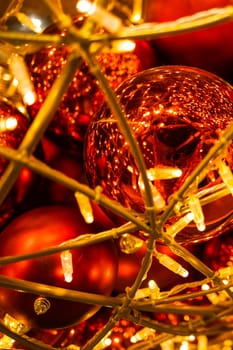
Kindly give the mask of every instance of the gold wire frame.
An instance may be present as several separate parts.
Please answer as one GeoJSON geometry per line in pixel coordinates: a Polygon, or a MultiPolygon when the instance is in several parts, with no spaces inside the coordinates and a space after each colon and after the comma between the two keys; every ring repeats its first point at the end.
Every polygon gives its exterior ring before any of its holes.
{"type": "MultiPolygon", "coordinates": [[[[233,19],[233,6],[229,6],[219,9],[214,9],[172,22],[154,25],[137,23],[133,26],[123,27],[119,33],[109,34],[95,34],[95,23],[88,19],[85,25],[79,30],[73,26],[71,18],[62,11],[62,5],[54,6],[54,0],[42,0],[62,29],[66,28],[69,34],[66,38],[58,35],[34,34],[4,31],[0,31],[0,39],[10,43],[16,40],[30,45],[63,44],[71,46],[72,51],[63,70],[54,83],[46,99],[18,149],[14,150],[0,145],[0,155],[11,161],[0,180],[0,204],[4,201],[17,178],[21,169],[25,166],[37,173],[66,186],[74,192],[78,192],[86,196],[91,200],[110,209],[128,221],[120,227],[87,237],[83,236],[76,241],[68,241],[61,246],[55,246],[30,254],[14,257],[8,257],[0,258],[0,266],[26,259],[32,259],[45,255],[70,249],[77,249],[82,246],[120,237],[125,233],[137,231],[139,228],[148,234],[147,248],[141,269],[133,285],[128,287],[124,295],[113,297],[78,292],[21,280],[0,276],[0,286],[8,288],[19,289],[23,291],[46,296],[59,298],[62,292],[63,298],[68,300],[113,307],[113,315],[103,329],[83,346],[81,350],[91,350],[101,341],[121,318],[126,318],[131,321],[158,331],[160,334],[154,338],[137,345],[136,349],[153,349],[161,343],[168,340],[177,335],[187,336],[191,334],[196,335],[202,335],[215,333],[219,342],[233,337],[233,331],[231,323],[233,306],[232,297],[233,280],[230,276],[226,286],[219,273],[213,271],[201,261],[163,232],[163,225],[169,217],[175,206],[195,180],[197,175],[202,174],[209,161],[214,159],[232,142],[233,132],[233,125],[229,125],[222,133],[219,140],[211,149],[207,155],[168,204],[161,217],[155,217],[154,204],[147,176],[143,157],[131,130],[113,92],[109,86],[98,65],[93,52],[94,44],[108,45],[115,40],[136,39],[144,38],[148,39],[181,33],[211,26],[233,19]],[[145,206],[147,210],[145,214],[146,219],[138,216],[102,194],[100,188],[92,189],[86,185],[70,178],[64,174],[50,167],[32,155],[33,152],[46,130],[82,59],[85,59],[98,80],[102,90],[116,120],[129,145],[141,174],[145,189],[145,206]],[[155,242],[158,237],[162,237],[165,242],[173,252],[187,261],[205,276],[204,280],[176,286],[172,289],[169,294],[161,292],[159,300],[136,300],[135,295],[151,263],[151,256],[155,242]],[[173,313],[190,314],[196,312],[200,317],[198,321],[192,322],[187,322],[186,326],[168,325],[156,321],[145,319],[141,316],[140,311],[164,310],[168,310],[173,313]],[[180,307],[179,312],[173,302],[186,300],[190,298],[219,292],[224,290],[227,294],[229,300],[223,304],[196,307],[192,306],[180,307]],[[212,282],[209,290],[186,294],[186,288],[197,287],[212,282]],[[214,322],[221,319],[219,330],[214,322]]],[[[46,350],[55,348],[14,332],[0,321],[0,331],[30,349],[46,350]]],[[[135,1],[135,7],[132,6],[131,13],[136,12],[135,8],[141,9],[142,1],[135,1]]],[[[99,0],[97,5],[105,7],[108,2],[103,0],[99,0]]],[[[224,191],[212,198],[216,199],[226,194],[224,191]]]]}

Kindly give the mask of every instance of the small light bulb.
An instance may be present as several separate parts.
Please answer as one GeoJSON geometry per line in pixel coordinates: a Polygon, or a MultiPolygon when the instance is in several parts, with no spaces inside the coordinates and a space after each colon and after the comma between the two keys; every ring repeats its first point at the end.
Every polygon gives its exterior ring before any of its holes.
{"type": "Polygon", "coordinates": [[[72,278],[73,273],[73,269],[72,254],[69,250],[65,250],[60,254],[62,266],[62,268],[64,276],[64,280],[69,283],[72,281],[73,277],[72,278]]]}
{"type": "Polygon", "coordinates": [[[131,343],[136,343],[140,341],[145,340],[147,339],[155,336],[155,330],[148,327],[144,327],[135,334],[130,338],[131,343]]]}
{"type": "Polygon", "coordinates": [[[188,277],[189,273],[185,268],[184,268],[177,262],[172,258],[170,256],[156,252],[155,256],[163,266],[164,266],[173,272],[179,275],[184,278],[188,277]]]}
{"type": "Polygon", "coordinates": [[[0,117],[0,132],[3,132],[15,130],[15,127],[16,129],[18,122],[17,124],[17,119],[14,117],[9,117],[6,119],[1,119],[0,117]]]}
{"type": "Polygon", "coordinates": [[[33,85],[31,81],[29,73],[25,62],[23,58],[19,55],[18,54],[12,53],[8,61],[10,71],[18,83],[17,88],[22,97],[24,103],[27,104],[27,103],[32,104],[36,101],[36,96],[33,85]]]}
{"type": "Polygon", "coordinates": [[[161,179],[171,179],[180,177],[182,174],[182,170],[178,168],[170,167],[158,167],[160,166],[152,168],[151,168],[147,170],[148,180],[149,178],[152,182],[153,181],[161,179]]]}
{"type": "Polygon", "coordinates": [[[75,193],[75,197],[79,207],[81,213],[86,223],[93,223],[94,219],[92,207],[89,199],[87,196],[77,191],[75,193]]]}
{"type": "Polygon", "coordinates": [[[97,23],[107,30],[112,33],[119,31],[122,26],[122,22],[120,18],[104,9],[103,7],[99,6],[96,4],[89,1],[83,0],[77,1],[76,8],[80,13],[85,13],[90,17],[97,23]]]}
{"type": "Polygon", "coordinates": [[[193,214],[189,212],[174,223],[166,228],[166,232],[169,236],[174,237],[181,231],[192,221],[193,221],[194,216],[193,214]]]}
{"type": "Polygon", "coordinates": [[[206,228],[204,220],[204,216],[202,208],[200,202],[199,198],[193,195],[191,195],[188,200],[189,209],[193,215],[193,221],[195,222],[196,226],[199,231],[204,231],[206,228]]]}
{"type": "Polygon", "coordinates": [[[79,11],[77,12],[84,13],[89,13],[91,11],[92,3],[90,1],[86,0],[81,0],[76,3],[76,9],[79,11]]]}

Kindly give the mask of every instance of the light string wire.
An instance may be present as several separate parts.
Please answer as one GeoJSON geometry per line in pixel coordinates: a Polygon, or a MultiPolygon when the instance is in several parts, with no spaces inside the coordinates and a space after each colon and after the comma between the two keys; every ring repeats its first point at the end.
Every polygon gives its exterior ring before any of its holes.
{"type": "MultiPolygon", "coordinates": [[[[79,31],[71,25],[71,19],[53,6],[52,1],[44,0],[53,12],[54,16],[59,22],[62,28],[67,28],[70,35],[66,39],[62,39],[57,35],[36,35],[5,32],[0,32],[0,39],[9,41],[17,39],[22,41],[37,42],[41,44],[51,43],[59,45],[63,42],[73,46],[73,52],[62,72],[54,84],[49,95],[28,132],[18,151],[0,148],[0,154],[12,160],[9,166],[0,181],[2,186],[0,193],[2,201],[10,190],[23,164],[59,182],[64,183],[69,187],[84,193],[95,201],[95,191],[88,189],[84,186],[64,176],[61,181],[62,174],[42,164],[31,156],[31,154],[45,131],[60,101],[80,62],[80,58],[84,57],[88,62],[92,71],[99,80],[104,91],[108,102],[131,148],[134,156],[142,173],[144,184],[147,189],[145,199],[148,208],[153,208],[152,198],[145,171],[144,162],[140,152],[113,93],[107,84],[89,49],[93,42],[101,42],[108,45],[112,40],[127,39],[148,38],[184,32],[210,26],[232,19],[233,13],[233,7],[229,6],[222,9],[214,9],[198,16],[191,16],[187,19],[151,26],[136,25],[132,28],[125,28],[115,35],[105,35],[101,36],[96,34],[91,36],[79,31]]],[[[155,329],[173,334],[183,334],[184,325],[173,327],[150,321],[129,314],[129,310],[133,309],[137,310],[137,305],[143,307],[141,303],[133,300],[134,296],[144,274],[150,265],[151,252],[157,234],[172,211],[175,205],[195,179],[196,174],[202,170],[206,164],[225,148],[232,138],[233,134],[233,127],[229,126],[219,141],[178,192],[177,197],[171,201],[160,219],[155,218],[153,210],[149,210],[146,220],[142,220],[134,213],[128,212],[125,218],[133,222],[127,226],[91,237],[94,245],[95,241],[118,237],[128,230],[133,232],[138,226],[150,233],[149,245],[143,263],[142,268],[134,284],[122,299],[91,295],[89,300],[87,293],[83,293],[83,302],[97,302],[98,298],[103,298],[103,306],[105,301],[111,299],[114,307],[114,300],[118,302],[115,313],[106,326],[82,348],[86,350],[92,349],[98,342],[114,325],[119,318],[124,316],[143,325],[149,324],[155,329]],[[150,228],[146,223],[149,218],[150,228]]],[[[22,290],[38,293],[42,289],[45,295],[59,296],[58,289],[49,285],[50,293],[45,287],[37,285],[32,287],[32,282],[9,280],[1,276],[0,283],[8,288],[17,289],[20,285],[22,290]]],[[[165,242],[179,255],[185,258],[195,267],[212,280],[214,273],[190,253],[167,237],[163,235],[165,242]]],[[[57,251],[62,248],[53,247],[40,252],[33,253],[29,256],[19,256],[19,260],[41,256],[57,251]]],[[[103,204],[119,212],[127,210],[114,204],[101,194],[98,199],[103,204]]],[[[213,316],[214,320],[233,311],[231,305],[223,305],[223,311],[217,309],[213,316]]],[[[86,243],[84,238],[79,241],[64,243],[63,249],[68,246],[76,248],[86,243]]],[[[16,257],[7,257],[0,260],[0,264],[13,262],[16,257]]],[[[62,297],[73,298],[78,292],[66,291],[62,297]]],[[[198,325],[193,325],[192,332],[198,332],[198,325]]],[[[196,293],[198,295],[212,293],[211,287],[210,291],[196,293]]],[[[177,313],[175,306],[169,305],[170,310],[177,313]]],[[[35,349],[45,349],[46,345],[40,345],[35,349]]],[[[17,336],[23,343],[25,336],[17,336]]],[[[190,334],[190,329],[185,329],[184,334],[190,334]]],[[[209,312],[204,309],[203,314],[207,316],[209,312]]],[[[189,307],[189,312],[194,311],[193,307],[189,307]]],[[[31,349],[35,341],[31,341],[31,349]]],[[[190,296],[183,295],[184,299],[190,296]]],[[[232,287],[229,282],[228,287],[232,287]]],[[[220,288],[225,288],[221,284],[220,288]]],[[[191,327],[188,323],[186,327],[191,327]]]]}

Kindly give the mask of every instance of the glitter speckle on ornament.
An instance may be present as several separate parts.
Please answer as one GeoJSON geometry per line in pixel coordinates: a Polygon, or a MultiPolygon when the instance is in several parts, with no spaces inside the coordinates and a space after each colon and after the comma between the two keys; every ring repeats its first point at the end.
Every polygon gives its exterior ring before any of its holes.
{"type": "MultiPolygon", "coordinates": [[[[116,92],[120,105],[141,149],[147,169],[180,169],[182,172],[181,176],[172,178],[155,178],[151,183],[166,205],[171,197],[176,193],[193,171],[204,158],[213,145],[218,141],[221,133],[233,119],[233,91],[230,85],[220,78],[205,71],[194,68],[179,66],[164,66],[147,70],[137,74],[120,85],[116,92]]],[[[104,193],[109,197],[119,202],[126,207],[135,210],[140,213],[144,211],[144,203],[139,186],[140,176],[136,162],[132,155],[128,144],[120,131],[114,118],[108,106],[104,106],[92,121],[87,133],[85,152],[87,177],[91,187],[102,186],[104,193]]],[[[212,202],[202,208],[205,215],[206,210],[205,231],[198,231],[195,224],[191,224],[177,234],[176,239],[181,242],[194,242],[203,240],[219,233],[221,223],[225,220],[225,226],[233,208],[232,196],[230,195],[212,202]],[[216,209],[220,207],[220,212],[216,209]]],[[[223,183],[217,168],[210,162],[205,176],[192,190],[197,193],[205,189],[209,189],[223,183]]],[[[232,145],[225,151],[225,157],[228,167],[232,169],[232,145]]],[[[222,231],[227,228],[221,227],[222,231]]]]}
{"type": "MultiPolygon", "coordinates": [[[[30,125],[30,120],[25,112],[25,108],[20,105],[22,108],[17,108],[17,104],[15,105],[9,99],[1,97],[0,100],[0,146],[16,149],[18,148],[26,133],[30,125]]],[[[23,208],[25,209],[32,204],[32,192],[34,192],[34,186],[39,186],[39,177],[28,168],[24,167],[21,171],[12,189],[0,206],[0,227],[3,227],[15,213],[23,208]]],[[[1,156],[0,159],[0,176],[2,176],[9,162],[7,159],[1,156]]]]}
{"type": "MultiPolygon", "coordinates": [[[[71,149],[78,150],[82,149],[87,127],[94,114],[98,111],[104,100],[104,96],[95,77],[90,71],[86,62],[82,61],[80,66],[77,70],[68,90],[64,95],[59,107],[54,116],[47,133],[54,141],[61,145],[69,146],[71,149]]],[[[133,43],[134,50],[117,52],[112,49],[105,52],[101,52],[96,55],[96,59],[103,73],[108,80],[110,86],[114,89],[122,82],[136,73],[145,69],[155,66],[156,62],[156,57],[151,45],[146,40],[139,40],[133,43]]],[[[37,96],[37,100],[35,104],[30,107],[30,113],[35,117],[46,97],[52,85],[64,66],[71,51],[70,47],[63,45],[56,47],[49,45],[28,58],[28,64],[31,77],[37,96]]],[[[74,19],[74,23],[78,28],[82,27],[84,20],[84,16],[79,16],[74,19]]],[[[50,34],[58,31],[54,25],[45,32],[50,34]]],[[[61,36],[66,36],[66,31],[61,31],[61,36]]]]}

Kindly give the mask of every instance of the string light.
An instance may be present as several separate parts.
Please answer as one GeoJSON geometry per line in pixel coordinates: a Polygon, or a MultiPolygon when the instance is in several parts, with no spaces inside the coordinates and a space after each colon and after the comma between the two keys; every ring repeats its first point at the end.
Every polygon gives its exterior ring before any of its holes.
{"type": "Polygon", "coordinates": [[[200,200],[195,196],[194,195],[190,195],[188,201],[189,208],[191,212],[193,215],[193,221],[195,222],[196,226],[199,231],[204,231],[206,227],[205,225],[204,216],[201,204],[200,205],[200,200]]]}
{"type": "MultiPolygon", "coordinates": [[[[25,325],[18,321],[10,315],[7,312],[4,316],[3,321],[4,325],[12,331],[20,335],[21,335],[27,332],[28,330],[28,329],[25,325]]],[[[0,349],[7,349],[12,348],[15,342],[15,340],[10,337],[6,335],[3,335],[0,339],[0,349]]]]}
{"type": "Polygon", "coordinates": [[[147,170],[147,175],[149,180],[153,181],[161,179],[166,180],[166,179],[170,179],[179,178],[182,174],[182,170],[178,168],[170,167],[155,167],[147,170]]]}
{"type": "Polygon", "coordinates": [[[174,259],[167,255],[159,253],[160,252],[155,252],[155,255],[159,262],[164,266],[173,272],[185,278],[188,277],[189,273],[186,269],[182,267],[183,266],[174,260],[174,259]]]}
{"type": "Polygon", "coordinates": [[[5,119],[0,118],[0,132],[13,131],[15,128],[16,130],[17,124],[17,120],[16,118],[12,116],[13,117],[9,117],[5,119]]]}
{"type": "Polygon", "coordinates": [[[22,96],[23,102],[27,105],[32,105],[36,100],[36,96],[33,85],[30,78],[26,64],[23,58],[19,54],[13,53],[9,56],[8,62],[9,68],[12,74],[15,78],[16,79],[18,84],[17,87],[19,92],[22,96]]]}
{"type": "Polygon", "coordinates": [[[156,282],[153,280],[149,280],[148,283],[148,287],[146,288],[142,288],[137,290],[134,299],[137,300],[144,299],[149,297],[152,301],[154,301],[160,298],[160,289],[156,282]]]}
{"type": "Polygon", "coordinates": [[[173,224],[166,227],[166,232],[169,236],[174,237],[181,231],[191,222],[193,221],[194,217],[193,213],[191,213],[189,212],[174,223],[173,224]]]}
{"type": "Polygon", "coordinates": [[[89,1],[85,0],[81,0],[77,2],[76,7],[79,12],[88,14],[89,18],[91,18],[100,25],[111,33],[114,33],[119,32],[122,26],[122,22],[120,18],[109,12],[100,6],[99,7],[96,3],[92,3],[89,1]]]}
{"type": "Polygon", "coordinates": [[[77,191],[75,193],[75,197],[77,202],[79,206],[80,211],[86,223],[92,223],[94,220],[93,212],[91,204],[89,198],[85,195],[77,191]]]}
{"type": "Polygon", "coordinates": [[[68,250],[64,250],[60,255],[62,266],[62,268],[64,276],[65,281],[69,283],[72,281],[73,277],[72,278],[73,272],[73,268],[72,253],[68,250]]]}
{"type": "Polygon", "coordinates": [[[132,343],[136,343],[141,341],[143,340],[147,340],[147,339],[155,336],[155,330],[147,327],[144,327],[131,337],[130,340],[132,343]]]}
{"type": "MultiPolygon", "coordinates": [[[[155,185],[153,185],[150,181],[149,184],[152,194],[154,206],[156,211],[160,211],[164,208],[166,204],[164,199],[163,197],[155,185]]],[[[145,197],[145,188],[143,180],[142,182],[141,174],[138,179],[138,183],[140,191],[143,197],[145,197]]]]}

